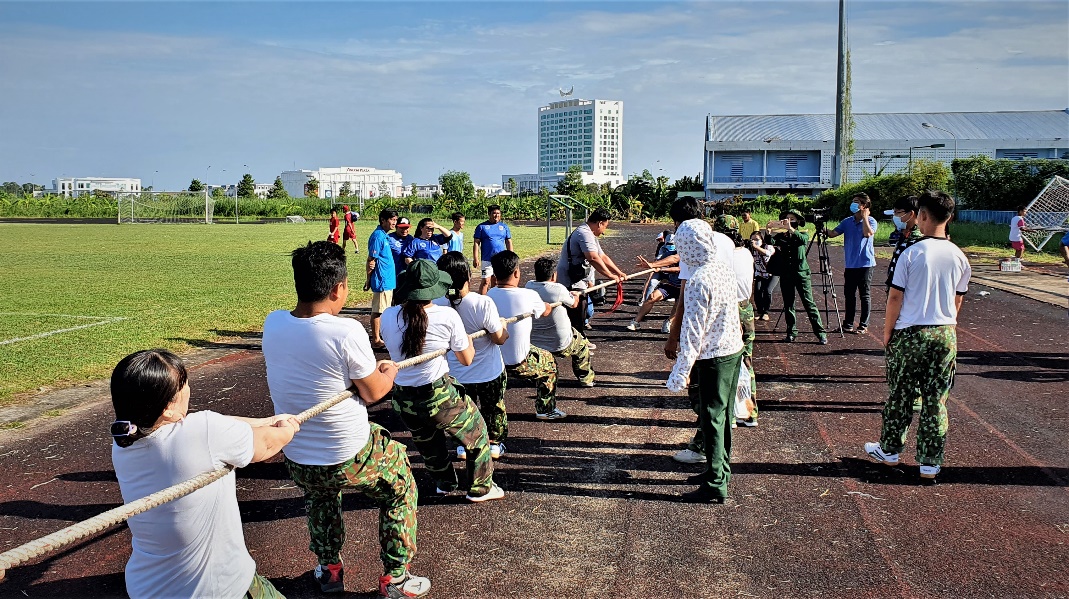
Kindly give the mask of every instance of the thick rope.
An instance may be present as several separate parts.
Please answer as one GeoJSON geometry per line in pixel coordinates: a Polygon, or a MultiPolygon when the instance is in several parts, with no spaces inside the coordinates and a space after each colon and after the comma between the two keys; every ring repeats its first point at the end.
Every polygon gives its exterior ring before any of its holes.
{"type": "MultiPolygon", "coordinates": [[[[0,581],[4,578],[7,570],[96,534],[121,523],[136,515],[185,496],[226,476],[235,469],[231,464],[222,468],[202,474],[129,503],[122,505],[70,526],[7,551],[0,553],[0,581]]],[[[301,423],[356,395],[355,386],[350,388],[296,415],[296,420],[301,423]]],[[[445,355],[449,350],[443,349],[410,358],[397,363],[398,369],[411,367],[445,355]]],[[[584,294],[615,284],[614,280],[578,292],[584,294]]],[[[529,313],[506,319],[504,323],[509,324],[534,316],[529,313]]],[[[654,272],[658,269],[651,268],[625,276],[624,280],[654,272]]],[[[471,335],[471,339],[477,339],[488,334],[484,329],[471,335]]],[[[561,306],[562,301],[546,305],[553,307],[561,306]]]]}

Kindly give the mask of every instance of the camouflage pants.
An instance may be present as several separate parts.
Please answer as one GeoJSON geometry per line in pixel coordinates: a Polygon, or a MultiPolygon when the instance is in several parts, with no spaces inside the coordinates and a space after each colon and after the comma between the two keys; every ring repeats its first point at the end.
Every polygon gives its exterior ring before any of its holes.
{"type": "Polygon", "coordinates": [[[750,376],[750,382],[751,396],[754,406],[749,417],[754,418],[758,417],[757,398],[757,389],[755,373],[752,360],[755,335],[755,327],[754,306],[748,299],[740,303],[740,307],[739,311],[742,330],[742,339],[744,344],[743,355],[743,365],[747,369],[750,376]]]}
{"type": "Polygon", "coordinates": [[[572,371],[578,381],[585,384],[590,384],[594,382],[595,378],[595,374],[591,366],[589,348],[589,341],[573,327],[572,330],[572,341],[567,347],[560,351],[554,353],[554,355],[571,359],[572,371]]]}
{"type": "Polygon", "coordinates": [[[380,555],[386,574],[401,576],[416,554],[417,521],[416,517],[417,491],[404,445],[392,440],[387,430],[371,422],[369,442],[352,459],[337,465],[323,466],[298,464],[286,458],[285,462],[291,477],[305,495],[310,542],[309,547],[322,565],[339,563],[346,536],[342,513],[342,489],[355,489],[378,503],[380,507],[379,527],[380,555]]]}
{"type": "Polygon", "coordinates": [[[243,599],[285,599],[284,595],[279,592],[269,580],[256,573],[249,588],[245,594],[243,599]]]}
{"type": "Polygon", "coordinates": [[[491,443],[504,441],[508,434],[508,420],[505,403],[505,393],[507,385],[507,373],[503,370],[500,376],[490,381],[479,383],[466,383],[462,385],[464,392],[478,407],[487,428],[488,438],[491,443]]]}
{"type": "Polygon", "coordinates": [[[466,466],[471,484],[469,493],[474,496],[485,494],[492,487],[493,463],[490,455],[486,424],[475,404],[463,392],[463,387],[455,385],[453,377],[446,375],[431,383],[418,386],[394,385],[393,408],[411,431],[414,444],[424,459],[425,467],[434,479],[439,489],[450,491],[457,489],[460,484],[448,454],[447,436],[456,440],[467,449],[466,466]]]}
{"type": "Polygon", "coordinates": [[[886,453],[898,453],[904,449],[906,436],[913,417],[913,404],[918,396],[922,400],[918,426],[916,459],[920,464],[937,465],[943,464],[948,423],[946,404],[956,371],[956,328],[951,325],[938,326],[916,326],[894,331],[886,352],[887,374],[889,396],[883,410],[883,420],[880,444],[886,453]]]}
{"type": "Polygon", "coordinates": [[[557,366],[554,357],[550,352],[532,345],[526,359],[518,364],[506,367],[510,382],[521,381],[535,385],[537,389],[537,397],[535,405],[536,412],[540,414],[546,414],[556,409],[556,385],[558,374],[557,366]]]}

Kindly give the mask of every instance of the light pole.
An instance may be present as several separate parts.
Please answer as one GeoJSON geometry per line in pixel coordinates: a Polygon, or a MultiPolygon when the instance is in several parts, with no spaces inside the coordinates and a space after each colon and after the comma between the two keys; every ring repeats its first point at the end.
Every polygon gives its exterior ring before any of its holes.
{"type": "Polygon", "coordinates": [[[954,141],[954,159],[956,160],[958,156],[958,152],[957,137],[955,133],[947,129],[942,128],[934,125],[928,122],[922,122],[921,125],[924,128],[930,128],[945,132],[951,135],[954,141]]]}
{"type": "Polygon", "coordinates": [[[932,144],[930,145],[918,146],[914,146],[910,147],[909,152],[908,172],[911,176],[912,172],[912,149],[935,148],[944,148],[946,144],[932,144]]]}

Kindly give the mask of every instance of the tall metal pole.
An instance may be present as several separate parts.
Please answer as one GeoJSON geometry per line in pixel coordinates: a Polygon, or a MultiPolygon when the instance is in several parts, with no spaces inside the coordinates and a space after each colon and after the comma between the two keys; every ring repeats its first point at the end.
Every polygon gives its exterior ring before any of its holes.
{"type": "Polygon", "coordinates": [[[833,175],[833,187],[837,188],[841,185],[843,172],[844,103],[845,71],[845,0],[839,0],[838,44],[837,61],[836,119],[835,126],[835,151],[833,175]]]}

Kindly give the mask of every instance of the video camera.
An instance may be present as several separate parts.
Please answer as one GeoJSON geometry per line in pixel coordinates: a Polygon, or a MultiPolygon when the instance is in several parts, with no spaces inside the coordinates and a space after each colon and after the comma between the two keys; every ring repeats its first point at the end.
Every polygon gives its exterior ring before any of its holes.
{"type": "Polygon", "coordinates": [[[806,216],[807,220],[813,223],[815,227],[818,231],[826,229],[826,221],[829,208],[825,207],[826,208],[811,208],[806,216]]]}

